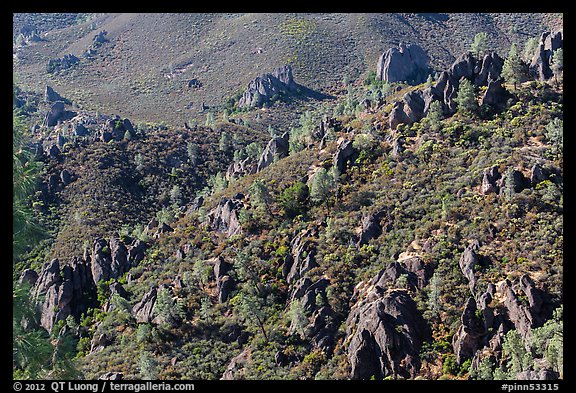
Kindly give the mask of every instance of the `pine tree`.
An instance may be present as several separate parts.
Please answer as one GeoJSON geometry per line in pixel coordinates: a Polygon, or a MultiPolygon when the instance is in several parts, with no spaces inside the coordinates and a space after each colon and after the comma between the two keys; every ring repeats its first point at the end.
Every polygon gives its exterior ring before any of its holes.
{"type": "Polygon", "coordinates": [[[561,74],[563,69],[563,50],[564,49],[560,48],[555,51],[554,51],[552,56],[550,60],[551,68],[553,72],[556,83],[557,85],[558,83],[558,78],[561,74]]]}
{"type": "Polygon", "coordinates": [[[310,187],[310,196],[313,201],[318,202],[323,202],[327,204],[330,196],[332,195],[336,186],[336,183],[334,178],[325,168],[321,167],[316,173],[313,178],[312,183],[310,187]]]}
{"type": "Polygon", "coordinates": [[[523,76],[523,63],[519,53],[519,51],[517,46],[514,42],[511,46],[508,56],[504,62],[502,70],[502,75],[504,79],[507,83],[513,84],[515,91],[518,83],[522,82],[523,76]]]}
{"type": "Polygon", "coordinates": [[[454,101],[457,103],[457,108],[458,112],[463,113],[473,113],[478,109],[478,105],[474,88],[473,84],[467,79],[463,79],[460,83],[457,96],[454,101]]]}
{"type": "Polygon", "coordinates": [[[478,58],[482,56],[487,52],[488,48],[488,36],[486,32],[480,32],[475,35],[474,40],[471,46],[471,50],[474,55],[478,58]]]}

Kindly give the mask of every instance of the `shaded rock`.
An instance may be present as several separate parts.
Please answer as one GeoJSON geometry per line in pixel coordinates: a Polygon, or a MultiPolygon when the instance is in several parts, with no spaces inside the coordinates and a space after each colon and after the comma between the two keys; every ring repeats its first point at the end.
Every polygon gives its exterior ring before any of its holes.
{"type": "Polygon", "coordinates": [[[47,113],[43,122],[43,126],[51,127],[56,125],[62,118],[64,114],[65,110],[64,102],[58,101],[52,105],[50,109],[47,113]]]}
{"type": "Polygon", "coordinates": [[[111,267],[112,259],[110,253],[110,248],[107,241],[103,238],[97,238],[93,243],[91,261],[91,266],[92,276],[96,285],[100,280],[107,281],[111,278],[111,267]]]}
{"type": "Polygon", "coordinates": [[[187,86],[189,88],[198,88],[202,87],[203,84],[196,78],[192,78],[192,79],[188,81],[187,86]]]}
{"type": "Polygon", "coordinates": [[[532,166],[530,173],[530,183],[533,188],[541,182],[549,179],[551,172],[547,169],[543,168],[540,164],[537,163],[532,166]]]}
{"type": "Polygon", "coordinates": [[[127,248],[127,257],[130,267],[134,267],[138,265],[138,263],[144,259],[146,248],[147,250],[147,244],[139,239],[135,239],[127,248]]]}
{"type": "Polygon", "coordinates": [[[429,74],[428,57],[425,51],[418,44],[400,44],[398,48],[391,48],[381,55],[378,61],[377,68],[377,77],[381,80],[389,82],[407,82],[414,85],[424,82],[429,74]]]}
{"type": "Polygon", "coordinates": [[[518,170],[514,169],[509,169],[504,177],[502,177],[498,183],[501,195],[507,190],[513,191],[515,193],[519,193],[523,190],[530,187],[530,180],[525,177],[523,173],[518,170]]]}
{"type": "Polygon", "coordinates": [[[408,120],[407,124],[412,124],[416,122],[421,120],[425,115],[425,104],[422,91],[416,90],[408,93],[404,95],[403,100],[404,101],[403,110],[408,120]]]}
{"type": "Polygon", "coordinates": [[[227,262],[226,262],[222,256],[220,256],[216,258],[215,257],[213,270],[215,279],[219,279],[226,275],[231,269],[233,265],[227,262]]]}
{"type": "Polygon", "coordinates": [[[47,84],[45,89],[44,96],[44,101],[48,103],[48,102],[65,101],[63,98],[48,85],[47,84]]]}
{"type": "Polygon", "coordinates": [[[127,248],[119,239],[115,238],[110,238],[109,244],[111,253],[111,267],[110,272],[111,278],[115,278],[120,277],[126,272],[130,269],[130,264],[128,260],[128,252],[127,248]]]}
{"type": "Polygon", "coordinates": [[[63,169],[60,174],[60,179],[63,184],[66,185],[70,184],[72,180],[72,177],[70,173],[65,169],[63,169]]]}
{"type": "Polygon", "coordinates": [[[482,97],[480,102],[480,106],[489,105],[496,108],[502,108],[506,103],[508,99],[512,97],[510,93],[503,87],[502,83],[502,79],[492,80],[492,79],[488,81],[487,88],[482,97]]]}
{"type": "Polygon", "coordinates": [[[499,79],[501,74],[504,61],[496,52],[491,52],[485,55],[483,59],[476,65],[475,71],[476,77],[475,75],[474,82],[475,86],[484,86],[489,85],[489,81],[495,81],[499,79]]]}
{"type": "Polygon", "coordinates": [[[227,170],[226,175],[226,179],[230,180],[234,179],[250,174],[256,173],[257,169],[257,164],[253,162],[252,158],[248,157],[240,162],[235,161],[230,164],[227,170]]]}
{"type": "Polygon", "coordinates": [[[338,144],[336,153],[333,158],[333,165],[338,169],[339,173],[344,173],[347,166],[353,164],[359,155],[359,151],[353,146],[353,142],[350,140],[343,140],[338,144]]]}
{"type": "Polygon", "coordinates": [[[416,281],[415,285],[417,289],[422,290],[428,283],[434,273],[435,267],[435,263],[425,263],[419,256],[414,256],[403,260],[400,262],[404,265],[407,272],[414,274],[416,281]]]}
{"type": "Polygon", "coordinates": [[[396,159],[400,158],[402,153],[405,149],[403,145],[404,141],[404,137],[398,137],[393,140],[392,145],[392,149],[390,153],[391,157],[395,159],[396,159]]]}
{"type": "Polygon", "coordinates": [[[457,363],[461,364],[468,359],[472,359],[480,344],[481,339],[485,332],[485,327],[483,321],[477,317],[476,313],[477,309],[475,300],[473,298],[469,298],[461,316],[461,325],[453,337],[452,343],[457,363]]]}
{"type": "Polygon", "coordinates": [[[399,124],[406,124],[410,121],[408,117],[404,111],[404,104],[400,101],[396,101],[393,105],[392,109],[388,117],[388,124],[390,129],[395,130],[399,124]]]}
{"type": "Polygon", "coordinates": [[[170,232],[174,232],[174,229],[167,224],[165,223],[161,223],[163,224],[159,225],[155,233],[154,234],[154,238],[159,238],[161,234],[162,234],[170,232]]]}
{"type": "Polygon", "coordinates": [[[73,135],[78,136],[85,136],[88,134],[88,130],[83,124],[79,123],[78,123],[74,125],[73,134],[73,135]]]}
{"type": "Polygon", "coordinates": [[[270,140],[261,155],[258,161],[256,172],[259,172],[277,160],[288,156],[289,150],[289,140],[288,133],[284,133],[281,137],[275,137],[270,140]]]}
{"type": "Polygon", "coordinates": [[[91,344],[90,353],[94,353],[100,351],[111,344],[112,342],[108,336],[107,334],[103,333],[101,334],[95,334],[91,340],[91,344]]]}
{"type": "Polygon", "coordinates": [[[50,59],[47,64],[47,71],[50,73],[57,73],[73,67],[80,62],[79,58],[71,54],[65,54],[62,58],[50,59]]]}
{"type": "Polygon", "coordinates": [[[144,294],[141,301],[134,305],[132,310],[132,314],[136,320],[137,323],[151,323],[154,317],[153,312],[157,297],[157,288],[153,287],[151,290],[144,294]]]}
{"type": "Polygon", "coordinates": [[[348,349],[348,358],[351,368],[350,378],[355,379],[369,379],[373,377],[380,379],[387,377],[415,378],[420,368],[420,361],[419,354],[422,343],[430,337],[430,331],[419,312],[413,299],[404,290],[389,290],[385,291],[374,289],[367,293],[364,299],[358,302],[353,306],[346,322],[349,342],[348,349]]]}
{"type": "Polygon", "coordinates": [[[120,283],[116,282],[115,282],[110,285],[109,290],[110,288],[110,297],[117,295],[123,298],[127,299],[129,298],[129,294],[120,283]]]}
{"type": "Polygon", "coordinates": [[[281,94],[286,94],[295,93],[298,88],[293,79],[291,65],[285,65],[275,70],[273,73],[267,73],[257,77],[249,83],[241,98],[239,100],[237,105],[241,108],[248,107],[255,107],[260,106],[272,100],[272,98],[281,94]]]}
{"type": "Polygon", "coordinates": [[[358,240],[356,244],[357,248],[363,244],[367,244],[371,240],[381,235],[382,233],[382,227],[380,226],[379,219],[380,214],[363,214],[361,221],[361,228],[358,240]]]}

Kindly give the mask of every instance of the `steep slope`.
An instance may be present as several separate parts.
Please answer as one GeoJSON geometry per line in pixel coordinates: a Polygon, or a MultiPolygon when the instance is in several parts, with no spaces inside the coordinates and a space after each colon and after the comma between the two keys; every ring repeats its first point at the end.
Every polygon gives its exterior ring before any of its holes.
{"type": "MultiPolygon", "coordinates": [[[[46,167],[32,205],[42,223],[51,229],[51,239],[29,252],[16,266],[40,302],[40,326],[55,336],[70,336],[76,344],[78,368],[85,378],[170,379],[562,379],[563,235],[563,102],[562,69],[546,81],[526,72],[523,82],[513,84],[501,79],[508,43],[499,30],[517,20],[515,34],[532,28],[517,21],[552,21],[544,15],[264,15],[160,15],[122,14],[98,16],[107,38],[94,47],[96,30],[82,33],[83,24],[51,31],[46,35],[77,34],[81,39],[67,46],[54,38],[45,45],[60,45],[59,57],[73,50],[80,57],[91,44],[94,58],[49,79],[97,87],[99,78],[106,77],[111,88],[128,82],[137,71],[123,73],[113,54],[124,36],[125,47],[144,43],[161,55],[181,61],[170,73],[208,55],[222,60],[231,53],[224,49],[256,44],[259,29],[284,31],[276,49],[298,56],[287,62],[307,98],[279,99],[261,108],[253,108],[178,118],[167,109],[180,95],[170,93],[170,82],[199,81],[185,91],[202,96],[205,86],[218,100],[227,98],[226,89],[245,87],[217,62],[197,75],[194,67],[168,79],[155,73],[167,71],[159,63],[146,65],[155,91],[137,93],[143,107],[132,113],[133,100],[122,100],[122,88],[106,99],[104,114],[86,109],[97,104],[98,91],[81,105],[73,87],[60,85],[42,95],[15,88],[14,107],[26,116],[32,146],[46,167]],[[503,51],[478,58],[469,53],[456,54],[434,81],[415,86],[375,80],[375,62],[363,65],[367,26],[378,26],[389,37],[413,37],[421,46],[433,47],[431,36],[415,38],[426,29],[445,33],[456,20],[469,29],[495,25],[491,32],[503,42],[503,51]],[[191,34],[198,54],[174,53],[191,34]],[[348,41],[332,42],[334,29],[354,32],[348,41]],[[159,35],[135,40],[157,22],[159,35]],[[465,105],[460,96],[469,81],[470,99],[465,105]],[[331,64],[334,70],[321,77],[322,64],[331,64]],[[321,45],[306,48],[329,30],[321,45]],[[320,100],[310,91],[333,94],[320,100]],[[353,80],[341,81],[357,66],[353,80]],[[264,127],[271,119],[277,130],[264,127]],[[195,23],[203,29],[184,29],[195,23]]],[[[272,60],[263,67],[244,74],[248,79],[277,69],[272,60]]],[[[130,61],[143,64],[147,54],[132,48],[130,61]]],[[[439,47],[430,51],[435,67],[442,55],[439,47]]],[[[258,47],[251,58],[266,54],[265,47],[258,47]]],[[[18,51],[19,62],[33,53],[18,51]]],[[[274,75],[285,80],[289,67],[274,75]]],[[[32,62],[14,68],[33,70],[32,62]]]]}

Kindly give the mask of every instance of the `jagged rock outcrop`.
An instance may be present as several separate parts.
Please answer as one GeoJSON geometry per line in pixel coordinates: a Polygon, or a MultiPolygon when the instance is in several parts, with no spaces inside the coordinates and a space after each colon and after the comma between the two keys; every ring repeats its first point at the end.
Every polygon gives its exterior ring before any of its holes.
{"type": "Polygon", "coordinates": [[[535,52],[529,67],[531,74],[540,81],[546,81],[554,76],[551,67],[550,61],[553,54],[557,49],[563,48],[563,30],[559,30],[554,32],[545,32],[541,34],[539,45],[535,52]]]}
{"type": "Polygon", "coordinates": [[[498,170],[498,166],[494,166],[484,170],[484,172],[480,191],[484,196],[490,193],[494,193],[498,194],[500,189],[498,182],[502,177],[498,170]]]}
{"type": "Polygon", "coordinates": [[[47,71],[50,73],[58,73],[65,70],[73,67],[80,62],[79,58],[71,54],[66,54],[61,58],[53,59],[49,59],[47,66],[47,71]]]}
{"type": "Polygon", "coordinates": [[[473,241],[470,245],[465,248],[460,258],[459,263],[460,268],[463,274],[467,278],[469,285],[470,289],[474,294],[475,287],[477,282],[477,278],[474,271],[474,267],[480,263],[480,259],[477,253],[480,245],[477,241],[473,241]]]}
{"type": "Polygon", "coordinates": [[[142,241],[135,239],[129,247],[116,238],[111,238],[109,242],[102,238],[98,238],[93,243],[91,258],[91,267],[93,279],[96,284],[101,280],[106,281],[112,278],[117,278],[121,276],[132,267],[137,265],[144,257],[144,253],[147,245],[142,241]]]}
{"type": "Polygon", "coordinates": [[[384,212],[372,213],[363,214],[361,221],[361,225],[358,237],[358,241],[356,243],[357,248],[363,244],[367,244],[371,240],[381,235],[383,231],[383,229],[380,224],[380,220],[383,213],[384,212]]]}
{"type": "Polygon", "coordinates": [[[55,126],[58,122],[63,116],[65,109],[64,102],[60,101],[55,102],[47,113],[44,120],[43,125],[48,127],[55,126]]]}
{"type": "Polygon", "coordinates": [[[150,291],[146,292],[142,298],[139,302],[135,304],[132,310],[132,314],[136,320],[137,323],[151,323],[154,318],[154,307],[156,302],[158,289],[154,286],[150,291]]]}
{"type": "Polygon", "coordinates": [[[35,26],[28,24],[24,24],[19,30],[17,35],[14,41],[17,47],[21,47],[33,44],[32,43],[41,41],[41,38],[39,34],[38,30],[35,26]]]}
{"type": "Polygon", "coordinates": [[[226,233],[231,236],[241,233],[242,229],[238,217],[239,210],[244,206],[242,201],[239,199],[231,198],[233,199],[223,198],[216,207],[207,214],[207,221],[209,226],[216,231],[226,233]]]}
{"type": "Polygon", "coordinates": [[[257,163],[255,163],[251,157],[244,158],[244,160],[232,162],[229,166],[226,173],[226,179],[229,180],[238,178],[247,175],[256,173],[257,167],[257,163]]]}
{"type": "Polygon", "coordinates": [[[415,378],[420,368],[420,361],[419,354],[422,343],[430,338],[430,332],[414,301],[405,290],[392,289],[388,290],[372,284],[362,299],[353,306],[347,320],[348,348],[348,359],[351,366],[351,379],[369,379],[373,377],[380,379],[387,377],[415,378]]]}
{"type": "Polygon", "coordinates": [[[389,82],[407,82],[414,85],[424,82],[429,74],[428,57],[423,48],[416,44],[405,44],[401,43],[398,47],[389,49],[379,57],[377,68],[377,77],[381,80],[389,82]]]}
{"type": "Polygon", "coordinates": [[[292,74],[292,69],[290,65],[285,65],[275,70],[273,73],[267,73],[257,77],[249,83],[241,98],[236,105],[241,108],[260,106],[267,102],[271,101],[273,97],[282,94],[287,94],[296,93],[298,89],[298,85],[294,82],[292,74]]]}
{"type": "Polygon", "coordinates": [[[48,85],[46,85],[44,96],[44,101],[48,103],[53,102],[61,101],[64,102],[65,100],[52,88],[48,85]]]}
{"type": "Polygon", "coordinates": [[[240,380],[244,379],[243,365],[251,361],[251,347],[247,346],[243,351],[232,359],[220,379],[223,380],[240,380]]]}
{"type": "Polygon", "coordinates": [[[97,379],[102,380],[123,380],[123,373],[121,372],[106,372],[106,373],[102,375],[97,379]]]}
{"type": "Polygon", "coordinates": [[[491,79],[488,81],[487,88],[480,100],[480,105],[484,106],[488,105],[497,109],[501,109],[508,99],[513,96],[504,88],[502,84],[503,82],[501,78],[493,80],[491,79]]]}
{"type": "Polygon", "coordinates": [[[40,325],[45,329],[50,332],[58,321],[65,320],[70,314],[77,318],[89,307],[88,301],[90,297],[85,295],[96,292],[89,267],[84,262],[75,257],[70,264],[61,266],[59,259],[53,259],[49,263],[45,264],[37,279],[32,291],[32,296],[37,299],[42,301],[40,307],[40,325]]]}
{"type": "Polygon", "coordinates": [[[270,140],[261,155],[258,161],[256,172],[259,172],[277,160],[288,156],[289,150],[289,137],[288,133],[284,133],[281,137],[275,137],[270,140]]]}
{"type": "Polygon", "coordinates": [[[333,165],[337,168],[339,173],[342,173],[346,170],[347,166],[353,164],[359,156],[359,152],[353,145],[353,140],[341,140],[338,144],[336,152],[333,158],[333,165]]]}

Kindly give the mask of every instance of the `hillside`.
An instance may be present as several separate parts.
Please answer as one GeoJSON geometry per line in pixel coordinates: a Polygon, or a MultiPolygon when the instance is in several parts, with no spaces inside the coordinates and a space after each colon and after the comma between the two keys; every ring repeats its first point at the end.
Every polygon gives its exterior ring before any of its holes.
{"type": "MultiPolygon", "coordinates": [[[[563,162],[563,36],[561,15],[539,14],[98,14],[76,24],[72,15],[45,19],[37,15],[14,16],[17,23],[40,21],[42,40],[24,46],[14,43],[14,97],[15,131],[21,132],[28,144],[13,153],[16,164],[27,150],[29,163],[42,163],[26,204],[45,233],[43,240],[32,242],[14,261],[15,282],[27,283],[37,312],[13,325],[49,340],[53,359],[37,371],[14,355],[14,378],[241,380],[451,379],[466,380],[563,380],[563,162]],[[377,77],[376,60],[389,48],[399,48],[400,42],[419,45],[428,55],[433,72],[425,83],[388,82],[377,77]],[[510,43],[524,44],[531,37],[542,38],[529,55],[515,58],[510,43]],[[488,47],[480,54],[469,52],[477,32],[488,33],[488,47]],[[52,63],[57,72],[48,72],[47,61],[70,53],[81,59],[78,64],[52,63]]],[[[387,72],[394,73],[393,50],[385,54],[387,72]]]]}

